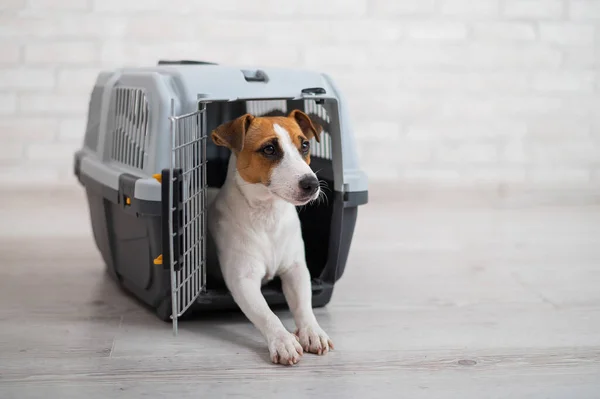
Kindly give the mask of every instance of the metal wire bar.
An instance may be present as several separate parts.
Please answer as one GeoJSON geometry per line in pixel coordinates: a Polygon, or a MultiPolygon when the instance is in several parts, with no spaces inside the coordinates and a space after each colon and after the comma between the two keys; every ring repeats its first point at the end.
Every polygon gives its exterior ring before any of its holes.
{"type": "Polygon", "coordinates": [[[182,256],[184,256],[184,257],[191,254],[194,249],[202,242],[202,239],[196,239],[193,244],[189,244],[189,243],[184,247],[189,248],[183,252],[182,256]]]}
{"type": "MultiPolygon", "coordinates": [[[[198,214],[194,217],[183,226],[185,228],[189,226],[193,223],[197,221],[197,219],[201,218],[204,214],[203,210],[195,213],[197,213],[198,214]]],[[[194,212],[193,210],[192,212],[194,212]]]]}
{"type": "MultiPolygon", "coordinates": [[[[185,286],[185,284],[189,282],[192,278],[197,277],[196,274],[201,272],[201,270],[200,269],[196,269],[190,274],[185,277],[181,277],[182,279],[177,288],[181,288],[185,286]]],[[[203,266],[203,264],[200,265],[203,266]]]]}
{"type": "MultiPolygon", "coordinates": [[[[172,301],[172,315],[173,331],[176,336],[178,332],[178,304],[177,285],[175,267],[176,266],[175,262],[174,233],[173,231],[174,215],[175,210],[173,206],[174,184],[174,180],[173,176],[175,168],[175,154],[172,150],[170,160],[170,165],[169,194],[169,231],[171,239],[170,242],[170,261],[172,301]]],[[[170,126],[171,148],[175,147],[176,140],[175,133],[175,126],[173,122],[171,122],[170,126]]],[[[174,98],[171,101],[171,115],[174,115],[174,98]]]]}
{"type": "Polygon", "coordinates": [[[207,163],[208,162],[202,162],[197,166],[188,171],[184,172],[183,173],[184,176],[190,174],[191,174],[203,168],[207,163]]]}

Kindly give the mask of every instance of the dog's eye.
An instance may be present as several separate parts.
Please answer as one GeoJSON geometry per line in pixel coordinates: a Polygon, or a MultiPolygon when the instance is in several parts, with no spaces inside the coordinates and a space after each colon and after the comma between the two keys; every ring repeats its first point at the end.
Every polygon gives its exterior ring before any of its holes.
{"type": "Polygon", "coordinates": [[[262,150],[263,153],[267,155],[274,155],[275,153],[275,147],[272,145],[266,145],[262,150]]]}
{"type": "Polygon", "coordinates": [[[307,153],[309,151],[310,147],[310,143],[308,141],[304,141],[301,146],[302,150],[303,153],[307,153]]]}

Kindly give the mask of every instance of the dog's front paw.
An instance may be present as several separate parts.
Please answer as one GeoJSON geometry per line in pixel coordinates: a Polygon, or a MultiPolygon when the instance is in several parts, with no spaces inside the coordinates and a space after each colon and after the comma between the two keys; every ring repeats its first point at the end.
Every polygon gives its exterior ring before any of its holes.
{"type": "Polygon", "coordinates": [[[308,325],[300,327],[296,332],[302,347],[306,352],[313,353],[320,355],[327,353],[330,350],[334,349],[333,343],[329,337],[321,327],[315,324],[316,325],[308,325]]]}
{"type": "Polygon", "coordinates": [[[291,365],[298,363],[303,353],[303,350],[295,335],[294,335],[286,331],[276,335],[268,341],[268,344],[270,355],[272,362],[276,364],[291,365]]]}

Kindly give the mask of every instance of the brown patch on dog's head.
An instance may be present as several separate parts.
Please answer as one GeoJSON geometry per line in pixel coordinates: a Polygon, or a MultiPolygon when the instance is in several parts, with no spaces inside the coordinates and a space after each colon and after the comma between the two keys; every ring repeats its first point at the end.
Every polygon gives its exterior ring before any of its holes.
{"type": "Polygon", "coordinates": [[[211,135],[213,142],[217,145],[230,148],[237,158],[237,169],[241,177],[248,183],[261,183],[267,186],[271,185],[271,178],[274,168],[281,164],[284,157],[292,158],[295,154],[286,154],[286,151],[297,151],[308,165],[310,161],[310,149],[308,141],[313,137],[318,141],[322,128],[311,120],[304,112],[294,110],[288,116],[268,117],[255,117],[249,114],[242,115],[234,120],[221,125],[214,130],[211,135]],[[291,141],[293,149],[281,142],[281,137],[275,129],[275,125],[278,125],[286,131],[291,141]]]}

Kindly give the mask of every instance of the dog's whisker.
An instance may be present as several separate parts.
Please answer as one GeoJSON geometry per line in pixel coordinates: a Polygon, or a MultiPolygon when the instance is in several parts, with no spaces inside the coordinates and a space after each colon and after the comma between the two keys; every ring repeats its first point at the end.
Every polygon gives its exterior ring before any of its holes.
{"type": "Polygon", "coordinates": [[[319,199],[328,206],[329,205],[328,201],[328,197],[325,193],[324,191],[321,191],[319,195],[319,199]]]}
{"type": "Polygon", "coordinates": [[[328,184],[327,181],[321,179],[320,181],[319,179],[319,184],[320,188],[325,189],[327,189],[330,193],[331,191],[331,189],[330,189],[328,184]]]}

